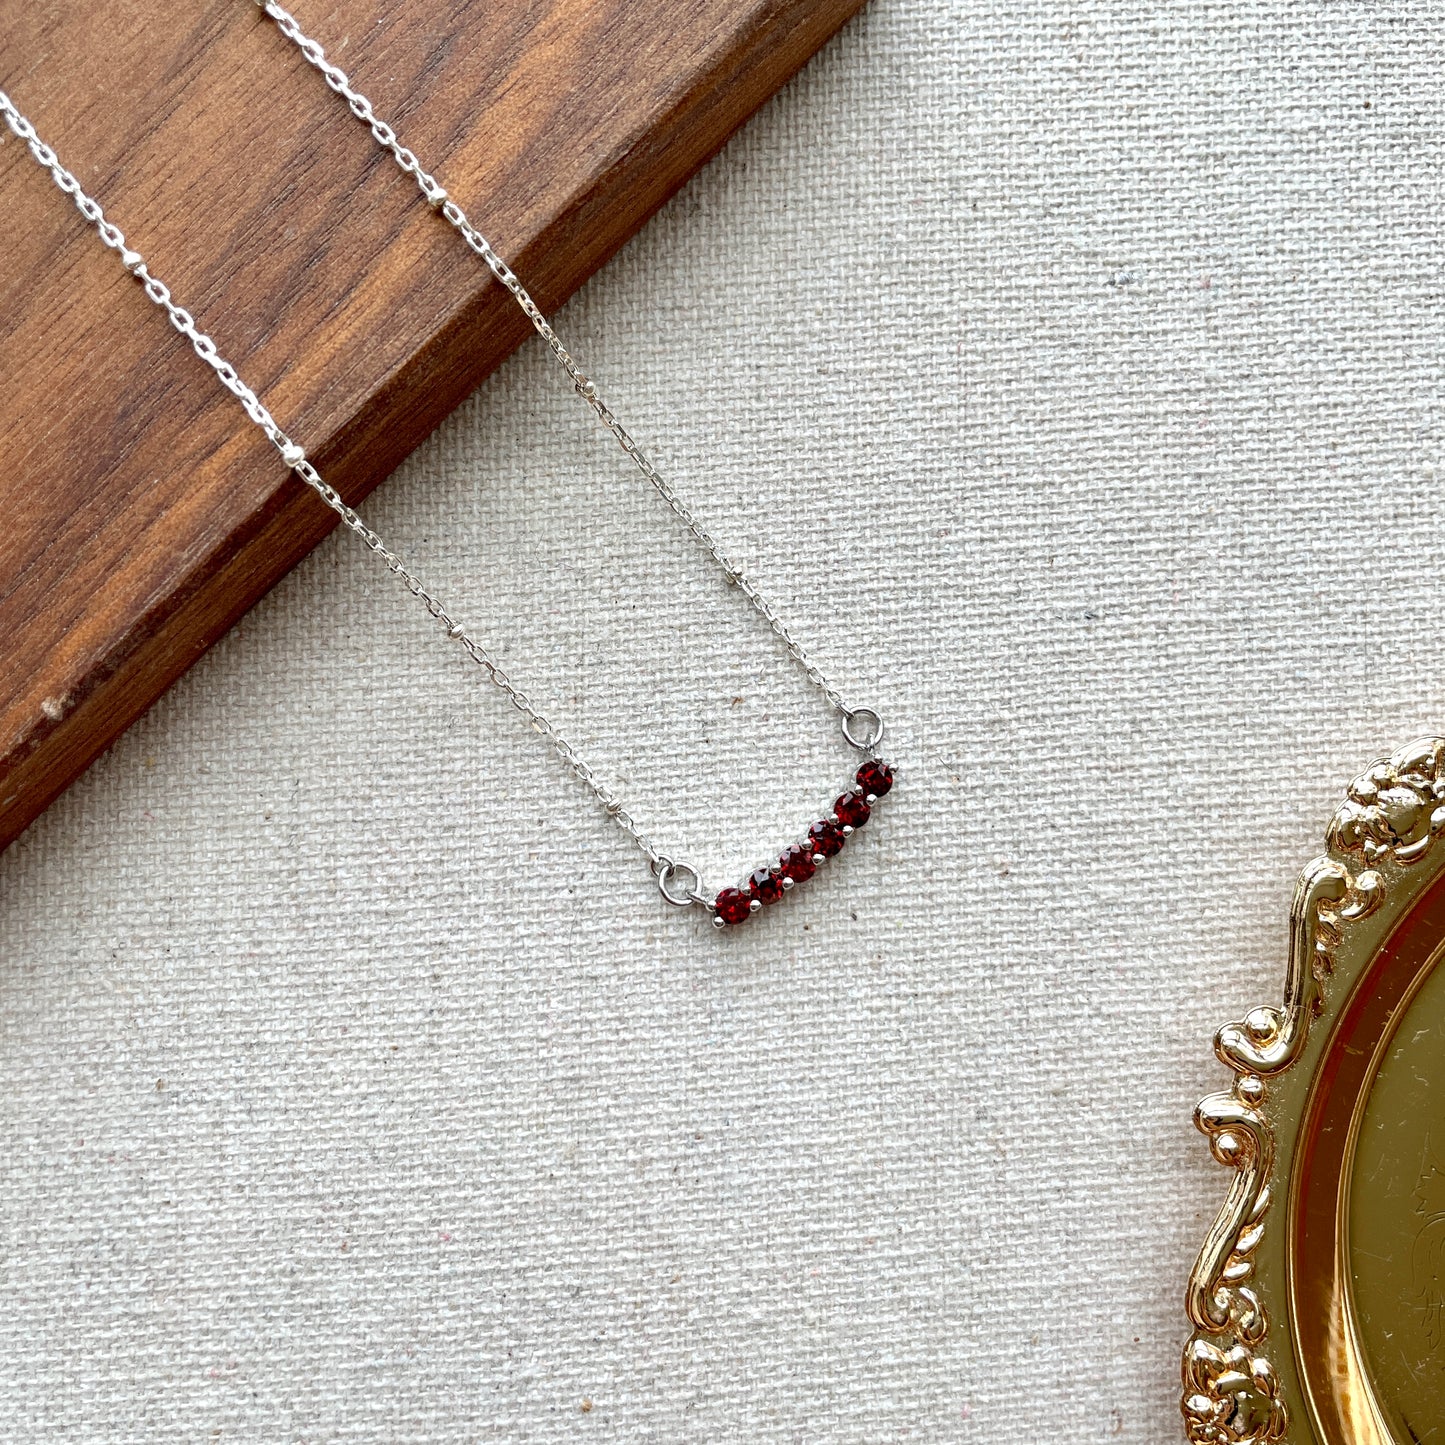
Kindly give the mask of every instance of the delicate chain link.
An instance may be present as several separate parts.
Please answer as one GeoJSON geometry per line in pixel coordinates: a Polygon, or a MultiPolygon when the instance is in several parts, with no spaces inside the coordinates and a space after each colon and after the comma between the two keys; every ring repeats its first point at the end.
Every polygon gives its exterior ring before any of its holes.
{"type": "MultiPolygon", "coordinates": [[[[565,736],[510,679],[484,645],[472,637],[439,600],[321,476],[231,364],[221,356],[214,341],[198,328],[191,314],[174,300],[168,287],[150,272],[141,254],[129,246],[122,231],[106,218],[100,205],[87,194],[4,91],[0,89],[0,112],[6,123],[96,231],[102,243],[119,254],[122,264],[143,286],[146,296],[165,312],[174,328],[189,340],[195,353],[211,368],[224,387],[235,396],[253,423],[265,433],[287,464],[387,566],[488,675],[541,736],[546,737],[572,773],[586,785],[606,812],[638,845],[655,871],[675,866],[642,831],[610,787],[601,782],[565,736]]],[[[705,902],[698,887],[689,901],[705,902]]]]}
{"type": "Polygon", "coordinates": [[[739,567],[734,564],[673,486],[664,478],[597,393],[596,385],[581,369],[509,265],[499,255],[437,180],[422,167],[415,153],[401,144],[393,127],[377,116],[369,98],[354,88],[345,72],[327,60],[322,44],[304,34],[294,16],[272,0],[254,0],[319,73],[405,174],[412,177],[425,200],[446,219],[515,299],[584,400],[696,540],[714,558],[728,580],[739,588],[836,712],[847,712],[840,693],[806,653],[774,608],[739,567]]]}
{"type": "MultiPolygon", "coordinates": [[[[713,906],[695,869],[668,856],[644,833],[611,787],[602,782],[566,737],[509,678],[498,662],[324,479],[214,344],[128,242],[1,89],[0,116],[82,214],[183,336],[279,452],[284,462],[397,577],[482,669],[588,789],[605,812],[642,850],[668,902],[713,906]]],[[[661,474],[599,396],[594,382],[583,372],[511,268],[440,185],[339,68],[327,61],[323,46],[303,33],[293,16],[272,0],[255,1],[369,130],[375,140],[416,183],[423,197],[461,236],[518,303],[582,397],[678,518],[762,617],[832,708],[842,715],[845,737],[868,752],[882,735],[882,721],[869,709],[850,709],[755,585],[730,559],[682,497],[661,474]],[[860,717],[870,718],[871,741],[859,739],[849,728],[860,717]]]]}

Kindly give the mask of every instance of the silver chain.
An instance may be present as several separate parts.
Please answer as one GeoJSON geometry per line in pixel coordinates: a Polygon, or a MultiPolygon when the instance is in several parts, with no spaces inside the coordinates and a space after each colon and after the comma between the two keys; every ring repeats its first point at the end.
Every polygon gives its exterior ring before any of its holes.
{"type": "Polygon", "coordinates": [[[594,383],[581,369],[514,272],[411,150],[401,144],[393,127],[377,116],[370,100],[354,88],[345,72],[327,60],[322,44],[304,34],[293,16],[273,0],[255,0],[258,6],[293,43],[406,175],[413,179],[426,202],[454,228],[513,297],[569,377],[575,389],[689,531],[718,564],[728,581],[738,586],[836,713],[846,712],[841,695],[795,639],[774,608],[730,558],[601,399],[594,383]]]}
{"type": "MultiPolygon", "coordinates": [[[[183,336],[279,452],[283,461],[401,581],[516,707],[590,792],[603,810],[642,850],[665,898],[673,904],[713,907],[696,869],[663,853],[641,828],[610,786],[602,782],[566,737],[507,675],[498,662],[322,477],[232,365],[127,240],[2,89],[0,115],[108,247],[183,336]]],[[[426,202],[451,224],[518,303],[585,401],[701,546],[715,559],[728,581],[739,588],[840,717],[847,740],[871,753],[882,738],[883,720],[869,708],[850,709],[755,586],[731,560],[604,403],[510,267],[385,121],[377,117],[369,99],[354,89],[345,73],[327,61],[323,47],[303,33],[294,18],[278,4],[255,0],[405,172],[414,179],[426,202]],[[865,733],[854,731],[860,719],[868,719],[865,733]]]]}

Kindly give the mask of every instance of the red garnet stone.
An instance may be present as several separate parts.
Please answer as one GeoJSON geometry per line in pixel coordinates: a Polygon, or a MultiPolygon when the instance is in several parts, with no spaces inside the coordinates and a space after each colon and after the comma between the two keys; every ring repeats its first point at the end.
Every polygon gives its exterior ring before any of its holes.
{"type": "Polygon", "coordinates": [[[816,821],[809,829],[808,840],[813,849],[814,854],[829,858],[837,854],[844,847],[845,837],[838,823],[831,819],[816,821]]]}
{"type": "Polygon", "coordinates": [[[879,760],[874,759],[866,762],[858,768],[855,777],[865,796],[870,795],[876,798],[881,798],[889,792],[893,783],[893,771],[891,766],[879,760]]]}
{"type": "Polygon", "coordinates": [[[805,882],[815,874],[816,866],[813,861],[814,849],[798,843],[790,848],[781,856],[779,870],[783,877],[792,879],[795,884],[805,882]]]}
{"type": "Polygon", "coordinates": [[[765,905],[775,903],[783,897],[784,891],[781,874],[769,868],[763,867],[753,872],[748,881],[748,892],[765,905]]]}
{"type": "Polygon", "coordinates": [[[841,825],[856,829],[864,825],[870,817],[871,809],[862,796],[854,793],[846,793],[839,797],[834,806],[834,814],[841,825]]]}
{"type": "Polygon", "coordinates": [[[750,895],[737,888],[727,888],[718,893],[715,901],[716,915],[729,925],[739,924],[747,920],[750,915],[750,895]]]}

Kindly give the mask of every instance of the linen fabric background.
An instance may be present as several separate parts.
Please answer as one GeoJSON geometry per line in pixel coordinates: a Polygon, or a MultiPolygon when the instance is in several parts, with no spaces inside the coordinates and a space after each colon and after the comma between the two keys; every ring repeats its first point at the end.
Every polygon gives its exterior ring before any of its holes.
{"type": "MultiPolygon", "coordinates": [[[[1195,1098],[1221,1083],[1212,1030],[1280,992],[1290,892],[1347,781],[1374,758],[1445,724],[1445,591],[1440,581],[1442,22],[1429,4],[875,2],[559,318],[606,395],[847,692],[887,713],[901,783],[852,849],[787,903],[729,937],[662,905],[643,865],[517,716],[350,537],[323,544],[0,860],[0,1438],[10,1441],[1150,1442],[1176,1439],[1183,1280],[1228,1182],[1189,1123],[1195,1098]]],[[[473,624],[666,846],[726,884],[817,815],[851,766],[824,707],[531,344],[498,373],[366,504],[365,514],[473,624]]]]}

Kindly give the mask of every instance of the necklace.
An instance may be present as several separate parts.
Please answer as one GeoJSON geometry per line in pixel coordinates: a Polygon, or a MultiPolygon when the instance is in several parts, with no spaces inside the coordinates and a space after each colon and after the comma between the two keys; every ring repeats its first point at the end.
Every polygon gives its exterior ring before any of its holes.
{"type": "Polygon", "coordinates": [[[885,731],[882,716],[871,707],[848,707],[839,691],[813,662],[772,605],[723,550],[682,497],[661,474],[606,405],[512,269],[367,99],[279,4],[255,0],[263,12],[297,48],[400,169],[414,181],[425,203],[452,227],[516,301],[585,402],[706,553],[764,621],[838,718],[844,740],[864,757],[827,815],[812,823],[804,835],[738,885],[709,892],[697,868],[664,852],[643,830],[617,794],[503,669],[498,660],[331,487],[187,310],[157,276],[4,91],[0,89],[0,115],[108,247],[241,406],[249,420],[267,436],[293,474],[319,496],[349,530],[380,559],[540,734],[600,807],[642,852],[664,900],[677,907],[701,906],[720,930],[740,924],[808,879],[868,821],[875,805],[893,786],[893,768],[878,754],[885,731]]]}

